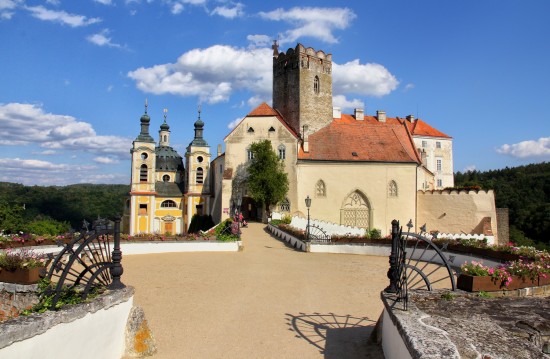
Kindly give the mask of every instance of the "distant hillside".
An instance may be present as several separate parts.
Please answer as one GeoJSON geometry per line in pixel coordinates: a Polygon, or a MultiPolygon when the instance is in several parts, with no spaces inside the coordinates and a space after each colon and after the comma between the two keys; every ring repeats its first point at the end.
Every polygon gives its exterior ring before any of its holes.
{"type": "Polygon", "coordinates": [[[478,171],[471,171],[464,173],[456,172],[455,177],[455,183],[457,187],[478,185],[485,189],[491,189],[495,190],[496,204],[497,208],[509,208],[510,213],[511,237],[512,241],[529,244],[529,239],[550,245],[550,163],[544,162],[542,163],[482,172],[478,171]]]}
{"type": "Polygon", "coordinates": [[[0,201],[10,205],[18,204],[25,207],[24,216],[27,221],[46,216],[61,222],[69,222],[74,229],[81,229],[84,218],[90,223],[99,216],[111,218],[118,214],[122,215],[124,201],[130,189],[129,185],[80,184],[65,186],[27,186],[19,184],[4,182],[0,182],[0,201]]]}

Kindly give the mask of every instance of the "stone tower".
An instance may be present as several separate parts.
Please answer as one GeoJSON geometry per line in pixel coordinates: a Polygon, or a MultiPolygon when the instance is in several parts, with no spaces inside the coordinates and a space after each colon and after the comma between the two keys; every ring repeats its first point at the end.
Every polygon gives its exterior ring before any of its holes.
{"type": "Polygon", "coordinates": [[[299,43],[295,49],[289,48],[286,53],[278,53],[277,43],[273,45],[273,108],[279,111],[290,127],[304,139],[304,129],[306,135],[313,133],[332,122],[333,117],[332,98],[332,54],[326,54],[322,51],[315,51],[312,47],[306,48],[299,43]]]}

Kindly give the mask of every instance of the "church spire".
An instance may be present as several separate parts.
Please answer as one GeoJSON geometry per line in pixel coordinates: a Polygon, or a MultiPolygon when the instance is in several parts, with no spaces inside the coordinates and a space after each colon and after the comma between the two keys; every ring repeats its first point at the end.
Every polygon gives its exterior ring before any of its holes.
{"type": "Polygon", "coordinates": [[[140,119],[141,129],[140,133],[136,139],[136,141],[149,142],[155,142],[153,138],[150,136],[149,131],[150,118],[148,114],[147,115],[147,110],[148,104],[146,98],[145,103],[145,111],[143,115],[142,115],[140,119]]]}
{"type": "Polygon", "coordinates": [[[163,110],[164,114],[164,121],[162,125],[161,123],[159,134],[159,146],[169,146],[170,127],[169,126],[166,121],[168,109],[166,108],[163,110]]]}

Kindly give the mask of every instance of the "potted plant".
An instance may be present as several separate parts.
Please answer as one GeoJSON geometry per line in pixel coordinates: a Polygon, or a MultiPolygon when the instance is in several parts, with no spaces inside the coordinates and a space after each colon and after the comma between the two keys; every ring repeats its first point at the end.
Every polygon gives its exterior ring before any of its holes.
{"type": "Polygon", "coordinates": [[[7,249],[0,253],[0,282],[16,283],[21,284],[34,284],[38,282],[40,278],[40,271],[46,267],[47,263],[45,256],[35,252],[31,249],[23,248],[19,250],[7,249]]]}
{"type": "Polygon", "coordinates": [[[472,292],[479,291],[492,291],[517,289],[517,283],[515,283],[511,275],[504,266],[493,268],[485,266],[480,263],[475,261],[473,261],[464,263],[461,267],[461,273],[457,280],[457,287],[463,290],[472,292]]]}

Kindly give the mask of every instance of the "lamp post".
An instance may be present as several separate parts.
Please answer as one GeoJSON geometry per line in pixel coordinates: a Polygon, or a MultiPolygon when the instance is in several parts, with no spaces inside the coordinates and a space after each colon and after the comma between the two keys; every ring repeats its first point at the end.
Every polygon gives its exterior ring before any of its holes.
{"type": "Polygon", "coordinates": [[[311,199],[308,194],[305,200],[305,203],[307,208],[308,214],[308,218],[306,236],[306,241],[309,242],[310,238],[309,239],[310,233],[310,213],[311,199]]]}

